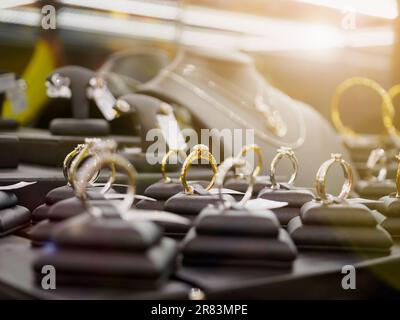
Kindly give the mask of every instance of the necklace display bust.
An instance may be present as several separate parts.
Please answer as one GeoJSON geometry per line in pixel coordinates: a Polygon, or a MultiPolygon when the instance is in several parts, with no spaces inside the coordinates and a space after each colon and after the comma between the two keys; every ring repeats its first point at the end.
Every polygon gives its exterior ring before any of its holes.
{"type": "MultiPolygon", "coordinates": [[[[243,129],[243,139],[245,135],[245,129],[254,129],[254,142],[262,148],[266,160],[271,162],[275,147],[286,146],[291,147],[295,150],[300,162],[307,164],[301,171],[297,179],[299,184],[306,187],[311,187],[314,183],[314,174],[318,168],[320,163],[333,152],[341,152],[347,160],[347,153],[342,145],[338,136],[326,120],[308,105],[292,99],[269,84],[258,72],[250,57],[236,52],[227,52],[199,49],[187,49],[179,52],[174,61],[160,72],[153,80],[141,86],[140,91],[144,93],[158,97],[167,101],[180,104],[188,109],[203,128],[216,129],[243,129]]],[[[339,190],[341,181],[336,175],[332,179],[332,190],[339,190]]],[[[282,173],[289,175],[291,168],[289,163],[282,163],[282,173]]],[[[241,149],[242,145],[233,145],[231,152],[241,149]]],[[[240,140],[234,143],[241,144],[240,140]]],[[[225,150],[230,149],[225,145],[225,150]]]]}

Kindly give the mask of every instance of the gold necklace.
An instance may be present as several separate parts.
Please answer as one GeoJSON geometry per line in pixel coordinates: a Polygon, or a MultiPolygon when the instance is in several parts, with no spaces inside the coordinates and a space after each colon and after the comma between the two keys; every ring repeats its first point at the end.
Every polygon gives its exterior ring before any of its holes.
{"type": "MultiPolygon", "coordinates": [[[[232,120],[237,123],[241,126],[247,128],[253,128],[252,124],[251,124],[230,110],[230,108],[225,105],[221,103],[206,92],[200,88],[193,84],[184,77],[177,73],[171,68],[166,68],[161,71],[161,76],[172,79],[174,81],[192,92],[203,100],[212,105],[215,109],[228,116],[232,120]]],[[[297,118],[299,122],[299,136],[296,141],[292,142],[284,142],[266,134],[262,131],[254,128],[255,135],[259,138],[267,143],[272,144],[278,147],[283,146],[290,147],[294,149],[299,147],[303,145],[305,140],[306,134],[306,127],[304,117],[298,109],[294,108],[292,109],[298,114],[297,118]]],[[[253,110],[255,109],[251,107],[253,110]]]]}
{"type": "MultiPolygon", "coordinates": [[[[285,136],[287,132],[287,125],[283,120],[278,110],[273,110],[270,103],[267,102],[264,96],[264,88],[262,79],[257,75],[257,92],[255,98],[249,95],[239,87],[235,85],[231,82],[224,79],[216,73],[208,70],[202,70],[201,73],[205,73],[211,80],[207,80],[207,85],[213,90],[218,89],[219,91],[235,100],[244,107],[260,112],[264,120],[265,125],[270,132],[281,138],[285,136]]],[[[196,72],[196,66],[192,64],[181,65],[178,69],[182,75],[192,77],[197,75],[197,78],[204,81],[203,77],[196,72]]]]}

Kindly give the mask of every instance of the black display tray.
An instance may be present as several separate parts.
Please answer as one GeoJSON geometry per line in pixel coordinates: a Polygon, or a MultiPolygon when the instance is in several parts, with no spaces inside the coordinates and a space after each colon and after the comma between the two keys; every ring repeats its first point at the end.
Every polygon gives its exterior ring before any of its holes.
{"type": "Polygon", "coordinates": [[[400,265],[400,247],[398,242],[394,247],[392,254],[389,256],[360,261],[355,255],[339,253],[300,253],[298,258],[292,270],[283,271],[267,269],[250,270],[243,268],[181,268],[177,273],[177,280],[172,281],[161,290],[137,292],[125,289],[108,289],[58,286],[55,290],[43,290],[34,283],[34,273],[31,266],[36,250],[31,247],[30,241],[13,235],[0,239],[0,297],[15,298],[50,299],[187,299],[190,288],[194,287],[201,288],[209,299],[338,299],[383,298],[399,298],[398,292],[395,288],[400,288],[400,277],[398,273],[400,265]],[[353,265],[356,269],[356,290],[344,290],[340,284],[345,275],[341,272],[344,265],[353,265]]]}
{"type": "MultiPolygon", "coordinates": [[[[66,184],[61,168],[24,164],[20,164],[18,168],[14,169],[0,169],[0,186],[8,185],[24,181],[28,182],[35,181],[38,183],[14,191],[19,200],[19,204],[32,210],[44,202],[44,199],[47,192],[55,188],[66,184]]],[[[149,173],[138,173],[137,180],[137,194],[144,194],[144,190],[151,184],[161,180],[161,173],[147,172],[149,173]]],[[[194,167],[188,174],[189,179],[194,180],[209,179],[211,174],[209,168],[194,167]]],[[[117,174],[117,183],[125,183],[127,179],[123,176],[117,174]]],[[[180,172],[172,172],[168,176],[175,178],[179,177],[180,172]]],[[[107,179],[106,175],[102,175],[99,180],[99,182],[108,180],[107,179]]]]}
{"type": "Polygon", "coordinates": [[[159,290],[154,290],[138,291],[123,289],[93,288],[56,287],[56,290],[44,290],[35,283],[34,273],[31,266],[37,249],[31,247],[30,241],[16,236],[10,236],[0,239],[0,298],[27,299],[187,299],[191,286],[179,281],[174,280],[169,282],[159,290]]]}
{"type": "MultiPolygon", "coordinates": [[[[22,128],[17,131],[13,132],[19,139],[20,161],[22,162],[40,165],[61,167],[65,157],[77,144],[84,142],[85,138],[84,136],[58,136],[52,135],[49,131],[45,130],[29,128],[22,128]]],[[[136,147],[140,146],[140,138],[133,136],[121,136],[111,135],[106,137],[117,141],[120,148],[125,147],[136,147]]]]}

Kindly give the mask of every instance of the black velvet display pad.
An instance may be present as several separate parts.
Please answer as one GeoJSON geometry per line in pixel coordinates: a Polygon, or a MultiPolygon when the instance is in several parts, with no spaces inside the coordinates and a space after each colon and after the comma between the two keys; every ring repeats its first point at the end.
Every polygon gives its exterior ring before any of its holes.
{"type": "Polygon", "coordinates": [[[49,128],[50,132],[54,135],[75,136],[106,136],[110,134],[110,127],[107,121],[103,119],[76,119],[60,118],[51,120],[49,128]]]}
{"type": "Polygon", "coordinates": [[[392,237],[397,239],[400,238],[400,217],[387,217],[381,224],[382,227],[391,234],[392,237]]]}
{"type": "Polygon", "coordinates": [[[85,214],[75,217],[57,225],[52,234],[52,240],[62,247],[69,247],[85,249],[120,251],[141,251],[145,250],[159,242],[162,236],[160,228],[153,223],[145,221],[138,221],[130,222],[119,219],[97,219],[85,214]]]}
{"type": "Polygon", "coordinates": [[[297,256],[297,251],[293,243],[285,230],[280,229],[279,236],[270,238],[264,237],[238,237],[202,235],[197,235],[195,229],[191,230],[182,242],[183,265],[201,265],[224,266],[274,267],[290,267],[297,256]]]}
{"type": "Polygon", "coordinates": [[[300,214],[302,222],[307,225],[325,225],[360,227],[374,228],[378,223],[371,211],[364,205],[360,204],[350,204],[345,202],[343,203],[326,205],[320,202],[313,201],[305,204],[300,210],[300,214]]]}
{"type": "Polygon", "coordinates": [[[272,211],[264,210],[259,211],[243,209],[221,209],[213,207],[206,207],[194,221],[197,235],[219,235],[223,236],[269,238],[278,236],[280,225],[276,217],[272,211]]]}
{"type": "Polygon", "coordinates": [[[400,198],[396,198],[395,194],[391,195],[385,196],[380,199],[383,203],[381,203],[377,206],[377,210],[386,217],[381,223],[381,226],[390,233],[393,238],[400,238],[400,198]]]}
{"type": "MultiPolygon", "coordinates": [[[[62,167],[65,156],[79,144],[83,144],[87,135],[76,136],[68,135],[53,135],[47,130],[24,128],[15,133],[19,139],[20,149],[24,151],[20,155],[20,161],[35,164],[62,167]]],[[[131,136],[122,136],[110,135],[106,137],[115,140],[118,144],[119,148],[140,146],[140,137],[131,136]]]]}
{"type": "Polygon", "coordinates": [[[3,209],[12,207],[16,205],[17,205],[18,201],[16,195],[10,192],[8,192],[0,191],[0,210],[3,209]]]}
{"type": "MultiPolygon", "coordinates": [[[[245,179],[233,178],[229,178],[225,181],[224,186],[225,188],[230,189],[244,193],[247,191],[248,187],[248,181],[245,179]]],[[[258,181],[255,182],[253,188],[252,197],[256,197],[259,193],[265,186],[267,181],[268,182],[269,182],[269,180],[264,182],[258,181]]]]}
{"type": "Polygon", "coordinates": [[[286,268],[291,266],[297,255],[297,250],[286,231],[282,229],[278,220],[274,213],[268,210],[250,210],[242,208],[221,208],[210,206],[203,210],[195,220],[192,228],[182,242],[183,265],[210,266],[236,266],[259,267],[281,267],[286,268]]]}
{"type": "Polygon", "coordinates": [[[396,191],[396,185],[394,181],[389,180],[381,181],[382,182],[375,181],[371,181],[359,180],[355,187],[355,191],[363,198],[374,199],[378,199],[384,196],[392,193],[396,191]]]}
{"type": "MultiPolygon", "coordinates": [[[[142,200],[137,203],[136,206],[138,209],[151,210],[165,210],[165,202],[170,198],[178,193],[183,192],[183,187],[180,181],[176,181],[174,180],[168,183],[166,183],[162,180],[155,183],[146,188],[144,195],[152,198],[157,200],[156,202],[147,200],[142,200]]],[[[196,184],[200,185],[205,189],[210,182],[204,181],[190,181],[189,184],[191,185],[196,184]]]]}
{"type": "Polygon", "coordinates": [[[173,270],[174,262],[177,252],[175,241],[164,237],[157,245],[150,248],[144,253],[135,251],[111,251],[101,252],[89,250],[78,250],[66,248],[61,248],[52,253],[46,253],[40,256],[34,263],[34,268],[40,278],[43,276],[40,272],[43,265],[53,265],[57,271],[57,277],[61,274],[62,279],[68,278],[68,283],[60,282],[60,284],[96,286],[112,286],[134,288],[155,288],[161,285],[166,281],[173,270]]]}
{"type": "Polygon", "coordinates": [[[35,224],[48,218],[48,213],[51,206],[50,206],[46,204],[42,204],[35,208],[32,212],[32,224],[35,224]]]}
{"type": "Polygon", "coordinates": [[[166,200],[149,201],[151,200],[139,200],[135,205],[136,208],[144,210],[164,210],[166,200]]]}
{"type": "MultiPolygon", "coordinates": [[[[192,194],[192,195],[181,192],[173,196],[167,200],[164,206],[164,210],[178,214],[195,216],[201,212],[205,208],[209,205],[215,205],[219,203],[219,198],[217,195],[203,194],[192,194]]],[[[231,201],[234,201],[233,197],[231,201]]]]}
{"type": "Polygon", "coordinates": [[[139,288],[157,287],[165,282],[173,270],[177,253],[177,247],[174,240],[162,237],[161,229],[151,222],[141,221],[129,222],[119,219],[97,219],[88,215],[81,215],[59,224],[52,232],[52,239],[55,245],[55,250],[43,250],[34,263],[34,268],[39,277],[43,265],[53,265],[61,276],[70,279],[72,284],[80,284],[100,286],[119,286],[139,288]]]}
{"type": "Polygon", "coordinates": [[[283,208],[279,208],[271,210],[277,217],[280,223],[283,227],[286,227],[290,220],[299,215],[300,211],[300,208],[290,207],[281,207],[283,208]]]}
{"type": "MultiPolygon", "coordinates": [[[[53,229],[58,223],[65,220],[76,216],[85,213],[86,209],[79,198],[73,197],[58,202],[48,208],[47,212],[47,216],[45,216],[45,220],[34,226],[27,232],[27,237],[32,240],[32,244],[36,246],[40,246],[50,240],[53,229]]],[[[94,206],[101,207],[102,213],[111,217],[118,216],[115,208],[109,201],[102,199],[104,200],[88,200],[94,206]]]]}
{"type": "Polygon", "coordinates": [[[306,225],[302,224],[300,217],[296,217],[290,221],[288,228],[289,233],[293,240],[299,248],[310,249],[347,251],[364,252],[390,253],[390,249],[393,243],[390,234],[379,225],[374,228],[357,227],[347,226],[334,226],[306,225]]]}
{"type": "Polygon", "coordinates": [[[390,195],[391,196],[385,196],[380,199],[383,203],[378,205],[377,206],[377,210],[387,217],[400,217],[400,199],[390,195]]]}
{"type": "MultiPolygon", "coordinates": [[[[51,205],[63,200],[70,198],[75,197],[75,192],[71,186],[66,185],[52,190],[46,195],[45,202],[46,204],[51,205]]],[[[87,193],[89,198],[92,199],[104,199],[104,196],[99,192],[101,191],[103,187],[101,186],[91,186],[87,188],[87,193]]],[[[107,192],[116,192],[111,189],[107,192]]]]}
{"type": "MultiPolygon", "coordinates": [[[[57,203],[64,200],[71,198],[75,198],[75,193],[72,187],[68,185],[63,185],[65,186],[58,187],[51,190],[47,193],[45,199],[45,203],[35,208],[32,213],[32,219],[35,223],[43,220],[48,218],[49,211],[51,207],[57,203]]],[[[103,187],[94,186],[89,187],[87,192],[90,199],[95,199],[104,200],[104,196],[100,192],[103,187]]],[[[82,211],[83,205],[82,207],[81,201],[77,199],[73,201],[76,202],[74,207],[71,207],[70,213],[68,217],[73,216],[77,210],[82,211]]],[[[109,192],[115,192],[112,188],[109,192]]]]}
{"type": "Polygon", "coordinates": [[[16,135],[7,134],[0,134],[0,147],[2,151],[2,155],[0,158],[0,168],[17,168],[19,163],[20,157],[20,149],[19,140],[16,135]]]}
{"type": "Polygon", "coordinates": [[[299,215],[301,206],[308,202],[313,200],[314,196],[310,190],[304,189],[294,189],[286,188],[283,184],[280,189],[273,190],[269,187],[263,188],[258,195],[258,198],[275,201],[288,202],[288,206],[271,210],[277,215],[277,216],[282,226],[287,226],[288,222],[293,218],[299,215]]]}
{"type": "MultiPolygon", "coordinates": [[[[181,181],[173,181],[169,183],[166,183],[162,181],[153,184],[146,188],[144,195],[158,200],[166,200],[180,192],[183,192],[183,187],[181,181]]],[[[189,185],[197,184],[203,186],[201,187],[206,188],[210,181],[189,181],[189,185]]]]}
{"type": "Polygon", "coordinates": [[[45,204],[52,205],[62,200],[76,196],[75,195],[75,193],[73,189],[70,185],[66,185],[53,189],[46,194],[45,200],[45,204]]]}
{"type": "Polygon", "coordinates": [[[45,245],[50,239],[51,233],[54,228],[57,224],[57,222],[53,222],[46,219],[46,220],[41,221],[36,224],[30,228],[25,232],[25,236],[29,239],[31,240],[31,245],[35,247],[39,247],[45,245]]]}
{"type": "Polygon", "coordinates": [[[20,206],[16,205],[11,207],[0,210],[0,237],[14,232],[18,230],[26,227],[30,225],[31,216],[30,212],[27,208],[20,206]]]}
{"type": "Polygon", "coordinates": [[[288,202],[288,207],[292,207],[299,208],[307,202],[314,200],[314,194],[309,190],[303,189],[305,190],[299,189],[283,189],[273,190],[267,187],[259,193],[258,197],[264,199],[275,201],[288,202]]]}
{"type": "MultiPolygon", "coordinates": [[[[51,207],[48,212],[48,219],[52,221],[62,221],[80,214],[84,213],[86,210],[81,200],[76,197],[72,197],[58,202],[51,207]]],[[[117,215],[116,209],[110,201],[105,199],[97,199],[95,200],[89,200],[89,203],[93,206],[102,208],[102,213],[111,217],[117,215]]]]}

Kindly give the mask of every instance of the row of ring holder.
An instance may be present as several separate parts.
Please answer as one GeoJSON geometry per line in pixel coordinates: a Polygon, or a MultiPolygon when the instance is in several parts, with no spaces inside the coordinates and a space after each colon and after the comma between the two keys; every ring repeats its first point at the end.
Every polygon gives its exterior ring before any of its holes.
{"type": "MultiPolygon", "coordinates": [[[[306,202],[300,209],[300,216],[292,219],[288,225],[288,234],[281,226],[273,211],[249,209],[246,204],[252,193],[258,170],[251,171],[249,164],[241,157],[229,158],[218,167],[211,182],[216,186],[218,193],[213,195],[213,202],[202,209],[182,243],[182,261],[184,265],[193,265],[270,267],[289,268],[297,256],[296,244],[299,249],[340,250],[384,254],[389,253],[392,242],[390,235],[380,226],[372,212],[364,205],[352,203],[346,200],[352,190],[353,178],[351,166],[338,154],[334,154],[331,159],[322,164],[316,176],[316,195],[314,200],[306,202]],[[248,188],[239,202],[222,192],[227,174],[233,166],[239,177],[246,178],[248,188]],[[346,179],[339,197],[334,197],[326,193],[326,178],[329,170],[335,162],[341,165],[346,179]]],[[[70,283],[80,284],[84,276],[86,283],[96,283],[101,280],[120,284],[125,281],[125,286],[140,287],[156,287],[171,274],[178,255],[177,245],[173,240],[163,237],[161,229],[151,222],[151,212],[131,208],[134,200],[135,186],[135,173],[131,164],[122,157],[114,153],[105,152],[92,159],[89,165],[82,169],[81,178],[76,181],[75,186],[78,197],[83,201],[87,214],[72,218],[59,225],[53,232],[51,238],[57,249],[52,251],[45,250],[35,262],[35,270],[39,272],[44,264],[51,264],[61,271],[61,282],[67,278],[70,283]],[[125,199],[112,214],[88,201],[87,186],[92,178],[101,169],[112,165],[128,174],[129,187],[125,199]],[[160,259],[156,265],[153,252],[157,252],[160,259]],[[100,263],[99,256],[109,262],[105,265],[100,263]],[[80,261],[78,265],[64,261],[80,261]],[[90,277],[95,269],[97,277],[90,277]],[[145,217],[145,212],[149,212],[149,218],[145,217]],[[126,261],[132,262],[126,266],[126,261]]],[[[184,194],[188,197],[196,197],[196,186],[184,181],[190,164],[200,158],[212,159],[203,146],[197,146],[186,159],[182,170],[184,194]]],[[[273,177],[269,189],[274,191],[296,189],[293,185],[298,166],[293,153],[282,149],[278,153],[274,166],[285,155],[293,160],[295,171],[288,184],[278,184],[273,177]]],[[[173,183],[164,175],[164,184],[173,183]]]]}
{"type": "Polygon", "coordinates": [[[218,203],[204,208],[194,221],[193,226],[182,242],[182,264],[189,266],[234,266],[263,268],[267,267],[280,268],[290,268],[297,256],[297,250],[288,234],[281,226],[273,211],[262,209],[258,210],[246,208],[246,203],[251,197],[258,172],[257,167],[253,172],[249,164],[239,156],[226,159],[218,168],[215,180],[218,191],[218,203]],[[247,188],[240,201],[236,202],[222,193],[226,176],[231,168],[235,168],[237,173],[247,180],[247,188]]]}
{"type": "Polygon", "coordinates": [[[58,283],[63,284],[119,286],[137,289],[156,289],[166,284],[174,270],[178,252],[178,246],[173,239],[163,236],[163,228],[159,227],[160,222],[172,223],[180,218],[158,212],[145,211],[133,208],[135,198],[136,180],[136,171],[132,164],[122,156],[117,153],[103,150],[90,159],[88,165],[82,168],[79,177],[74,183],[74,188],[77,196],[85,209],[84,213],[60,223],[51,233],[50,242],[55,250],[44,249],[34,262],[34,268],[40,278],[40,271],[45,264],[52,264],[57,270],[58,283]],[[126,175],[128,179],[128,185],[125,196],[116,204],[105,206],[89,199],[88,186],[93,178],[98,172],[107,167],[112,167],[126,175]]]}
{"type": "Polygon", "coordinates": [[[381,223],[382,227],[390,233],[392,237],[397,239],[400,238],[400,153],[396,156],[397,162],[397,169],[395,185],[396,186],[395,191],[380,198],[380,202],[375,208],[386,217],[381,223]]]}
{"type": "MultiPolygon", "coordinates": [[[[95,138],[87,138],[84,144],[80,144],[72,151],[67,155],[64,161],[63,172],[65,178],[67,182],[66,186],[59,187],[52,190],[45,196],[45,203],[37,207],[32,214],[32,223],[35,225],[27,231],[27,235],[32,241],[32,245],[39,246],[46,242],[54,226],[59,222],[81,213],[84,209],[80,200],[76,198],[75,180],[79,179],[79,173],[82,168],[90,164],[90,159],[98,160],[98,154],[106,151],[111,152],[116,152],[116,143],[112,140],[106,140],[95,138]]],[[[115,190],[111,188],[115,180],[115,169],[112,165],[110,168],[110,174],[107,183],[103,184],[97,184],[96,182],[100,175],[99,171],[92,176],[89,183],[87,192],[93,201],[104,201],[105,194],[115,193],[115,190]]]]}
{"type": "Polygon", "coordinates": [[[353,182],[353,173],[350,164],[343,159],[341,154],[332,154],[331,159],[322,164],[317,173],[316,178],[316,198],[312,201],[307,202],[301,207],[299,216],[292,219],[288,224],[288,231],[298,248],[304,250],[316,250],[347,251],[365,254],[380,255],[385,255],[390,253],[393,242],[390,235],[380,224],[379,215],[372,211],[365,205],[361,203],[353,202],[347,199],[352,190],[353,182]],[[336,198],[326,192],[326,183],[328,171],[335,164],[339,164],[343,171],[345,179],[341,192],[336,198]]]}
{"type": "MultiPolygon", "coordinates": [[[[355,186],[355,191],[363,198],[374,199],[378,199],[382,197],[396,191],[396,185],[394,181],[388,177],[388,157],[386,152],[381,148],[376,149],[372,150],[366,164],[366,170],[364,178],[358,181],[355,186]]],[[[390,176],[393,176],[392,172],[390,176]]]]}

